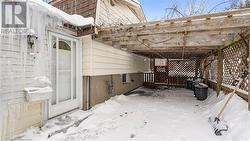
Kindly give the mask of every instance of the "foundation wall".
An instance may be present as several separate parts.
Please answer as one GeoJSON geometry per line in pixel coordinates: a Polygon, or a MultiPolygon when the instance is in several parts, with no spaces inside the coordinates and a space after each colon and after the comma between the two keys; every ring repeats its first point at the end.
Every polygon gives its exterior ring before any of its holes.
{"type": "Polygon", "coordinates": [[[4,109],[5,107],[5,110],[0,112],[2,112],[2,118],[0,122],[1,126],[0,125],[1,130],[0,135],[0,139],[4,139],[13,138],[17,135],[25,131],[26,129],[31,127],[32,126],[41,126],[42,114],[42,102],[23,102],[25,103],[11,104],[5,104],[4,109]]]}
{"type": "Polygon", "coordinates": [[[83,77],[85,83],[83,85],[84,91],[83,89],[84,93],[83,99],[84,97],[84,102],[83,109],[85,110],[105,101],[116,95],[118,95],[126,93],[132,90],[141,86],[142,86],[143,82],[143,73],[130,73],[130,79],[131,81],[127,83],[123,83],[122,81],[122,77],[120,74],[110,75],[95,76],[87,77],[83,77]],[[113,89],[112,92],[109,88],[109,84],[113,84],[113,89]],[[87,95],[89,91],[90,93],[89,99],[87,95]],[[89,103],[89,107],[88,108],[88,103],[89,103]],[[89,86],[88,84],[90,84],[90,88],[89,86]],[[89,78],[90,80],[90,81],[88,80],[89,78]],[[88,101],[86,100],[89,100],[89,102],[88,101]]]}

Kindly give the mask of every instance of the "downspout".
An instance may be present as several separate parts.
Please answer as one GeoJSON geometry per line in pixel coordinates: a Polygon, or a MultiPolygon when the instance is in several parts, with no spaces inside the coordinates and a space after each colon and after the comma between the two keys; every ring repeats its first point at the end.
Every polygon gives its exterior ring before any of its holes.
{"type": "Polygon", "coordinates": [[[88,86],[87,99],[86,97],[87,101],[87,109],[88,111],[91,107],[91,97],[90,99],[91,93],[91,76],[88,76],[88,86]]]}

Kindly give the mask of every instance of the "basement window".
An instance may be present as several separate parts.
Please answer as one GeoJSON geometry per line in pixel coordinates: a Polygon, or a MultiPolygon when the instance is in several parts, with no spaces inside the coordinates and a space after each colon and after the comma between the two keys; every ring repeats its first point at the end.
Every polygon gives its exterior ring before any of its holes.
{"type": "Polygon", "coordinates": [[[122,74],[122,81],[123,83],[127,83],[131,82],[130,77],[130,75],[128,74],[122,74]]]}

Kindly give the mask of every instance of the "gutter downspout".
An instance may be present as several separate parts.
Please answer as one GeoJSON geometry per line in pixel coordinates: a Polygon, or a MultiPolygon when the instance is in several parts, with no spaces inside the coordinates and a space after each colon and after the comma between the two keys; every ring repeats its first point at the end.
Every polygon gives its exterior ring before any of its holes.
{"type": "Polygon", "coordinates": [[[87,105],[86,110],[89,110],[91,107],[91,102],[90,104],[91,100],[91,97],[90,99],[91,93],[91,76],[88,76],[88,81],[87,79],[88,83],[87,81],[88,85],[88,90],[86,98],[87,100],[87,105]]]}

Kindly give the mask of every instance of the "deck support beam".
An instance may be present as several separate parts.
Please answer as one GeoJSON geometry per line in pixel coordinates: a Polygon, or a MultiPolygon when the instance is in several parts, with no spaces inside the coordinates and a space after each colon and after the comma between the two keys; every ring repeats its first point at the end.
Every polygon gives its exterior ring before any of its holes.
{"type": "Polygon", "coordinates": [[[217,60],[218,58],[217,63],[217,87],[216,92],[217,90],[217,96],[218,96],[220,92],[222,87],[223,73],[223,58],[222,49],[218,49],[217,53],[218,55],[217,60]]]}

